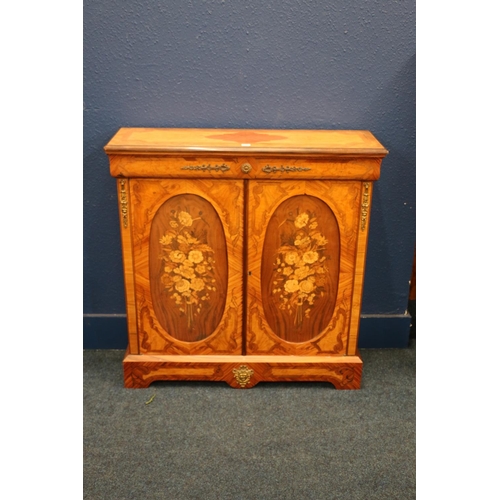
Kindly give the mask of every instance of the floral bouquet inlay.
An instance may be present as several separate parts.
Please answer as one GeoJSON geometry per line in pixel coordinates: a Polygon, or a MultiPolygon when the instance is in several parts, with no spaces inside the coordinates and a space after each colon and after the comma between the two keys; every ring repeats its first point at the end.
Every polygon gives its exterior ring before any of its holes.
{"type": "Polygon", "coordinates": [[[194,323],[194,317],[200,313],[203,303],[208,303],[211,292],[216,292],[214,266],[215,262],[213,257],[214,251],[206,242],[206,236],[197,233],[192,229],[194,221],[201,219],[201,211],[198,218],[193,218],[189,212],[172,210],[170,214],[170,229],[160,238],[161,252],[160,257],[164,264],[161,281],[179,309],[186,316],[188,329],[192,330],[194,323]]]}
{"type": "Polygon", "coordinates": [[[294,324],[297,328],[301,328],[304,317],[308,318],[315,301],[318,297],[324,295],[325,289],[327,268],[325,264],[326,256],[324,255],[326,248],[327,240],[318,229],[318,223],[314,213],[306,211],[298,214],[294,219],[291,213],[291,219],[282,222],[280,226],[287,222],[293,222],[293,228],[292,232],[281,233],[281,245],[278,249],[273,266],[273,294],[279,296],[280,301],[279,308],[294,316],[294,324]]]}

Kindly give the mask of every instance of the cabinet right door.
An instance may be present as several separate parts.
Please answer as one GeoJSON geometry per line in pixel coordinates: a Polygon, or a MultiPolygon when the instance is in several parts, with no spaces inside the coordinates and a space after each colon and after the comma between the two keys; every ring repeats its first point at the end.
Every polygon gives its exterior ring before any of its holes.
{"type": "MultiPolygon", "coordinates": [[[[343,355],[348,354],[349,332],[353,310],[353,297],[363,183],[354,181],[289,180],[285,181],[254,180],[248,183],[248,264],[246,354],[263,355],[343,355]]],[[[359,315],[359,306],[354,312],[359,315]]]]}

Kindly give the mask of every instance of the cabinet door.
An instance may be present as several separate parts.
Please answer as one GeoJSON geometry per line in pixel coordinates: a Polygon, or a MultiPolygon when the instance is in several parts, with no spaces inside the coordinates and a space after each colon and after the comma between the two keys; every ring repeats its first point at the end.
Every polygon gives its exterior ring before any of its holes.
{"type": "Polygon", "coordinates": [[[137,314],[138,349],[140,353],[183,354],[241,354],[242,322],[243,181],[130,179],[132,239],[135,299],[137,314]]]}
{"type": "Polygon", "coordinates": [[[351,317],[362,190],[362,183],[350,181],[255,181],[249,184],[248,231],[248,303],[246,349],[247,354],[306,355],[346,355],[351,317]]]}

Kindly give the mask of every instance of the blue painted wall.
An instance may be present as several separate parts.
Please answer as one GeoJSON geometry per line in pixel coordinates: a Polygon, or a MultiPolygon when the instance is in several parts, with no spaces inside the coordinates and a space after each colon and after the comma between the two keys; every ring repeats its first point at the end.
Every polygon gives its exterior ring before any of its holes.
{"type": "Polygon", "coordinates": [[[279,0],[196,0],[160,1],[84,0],[84,347],[120,347],[126,343],[123,319],[125,307],[115,181],[109,174],[109,165],[103,148],[119,127],[189,127],[370,129],[390,152],[383,162],[381,179],[375,184],[363,304],[362,337],[370,347],[403,345],[409,333],[409,317],[405,315],[415,241],[415,49],[415,0],[279,0]],[[385,327],[367,328],[376,318],[385,327]]]}

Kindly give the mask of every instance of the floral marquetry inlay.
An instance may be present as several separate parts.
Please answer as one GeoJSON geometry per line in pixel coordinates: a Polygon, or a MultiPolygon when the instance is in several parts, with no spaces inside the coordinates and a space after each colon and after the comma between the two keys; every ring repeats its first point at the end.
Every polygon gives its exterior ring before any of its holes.
{"type": "Polygon", "coordinates": [[[172,337],[185,341],[200,341],[212,334],[222,318],[227,294],[227,280],[228,266],[224,232],[220,217],[209,202],[201,197],[191,194],[172,197],[162,205],[154,219],[150,239],[150,274],[156,277],[151,287],[154,309],[160,323],[172,337]]]}
{"type": "Polygon", "coordinates": [[[304,317],[308,318],[314,305],[315,299],[324,295],[327,269],[325,251],[328,241],[318,228],[317,218],[308,211],[297,214],[293,222],[295,230],[278,249],[273,269],[273,295],[279,298],[279,308],[294,318],[294,326],[301,328],[304,317]]]}
{"type": "MultiPolygon", "coordinates": [[[[162,250],[160,256],[164,265],[161,281],[181,312],[185,313],[188,329],[192,329],[194,322],[194,317],[200,313],[203,302],[209,300],[212,293],[216,291],[214,269],[215,264],[213,248],[201,241],[200,235],[189,231],[193,224],[193,217],[189,212],[172,210],[169,223],[170,228],[159,240],[162,250]]],[[[200,212],[197,219],[201,219],[202,213],[200,212]]]]}
{"type": "Polygon", "coordinates": [[[306,195],[292,197],[281,203],[270,219],[264,243],[262,267],[262,284],[263,306],[266,319],[275,334],[289,342],[302,342],[313,339],[324,330],[332,317],[338,285],[340,246],[338,223],[330,207],[318,198],[306,195]]]}

